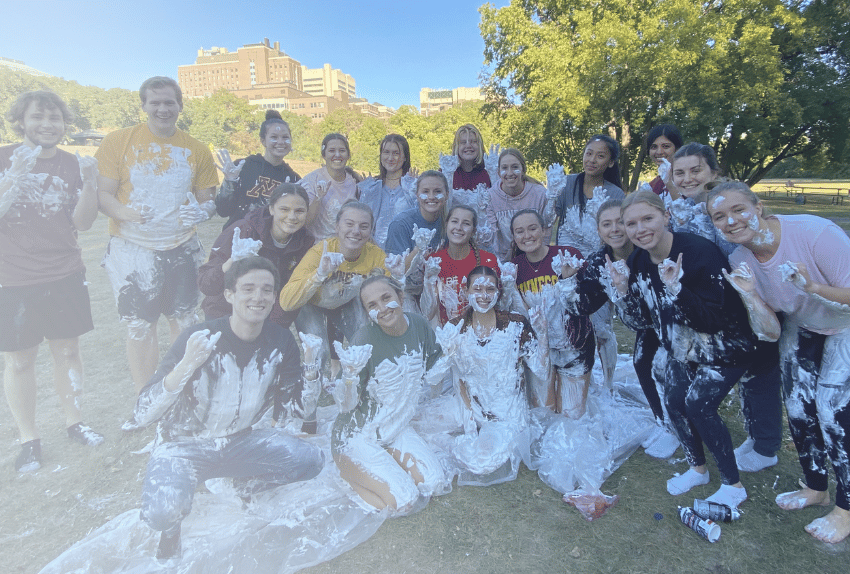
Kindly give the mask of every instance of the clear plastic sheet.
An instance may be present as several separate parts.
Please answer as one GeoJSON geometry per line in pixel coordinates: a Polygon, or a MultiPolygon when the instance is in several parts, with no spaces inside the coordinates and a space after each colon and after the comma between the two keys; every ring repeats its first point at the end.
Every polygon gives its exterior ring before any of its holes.
{"type": "Polygon", "coordinates": [[[388,516],[387,511],[379,512],[362,501],[339,476],[330,454],[329,429],[337,411],[335,406],[319,407],[320,434],[308,439],[325,451],[326,464],[319,476],[309,481],[287,485],[259,495],[246,505],[238,498],[229,481],[222,479],[207,482],[210,493],[197,492],[192,510],[182,525],[182,559],[160,562],[155,557],[160,535],[139,519],[139,509],[129,510],[92,532],[45,567],[40,574],[140,574],[165,572],[206,574],[211,572],[224,573],[287,574],[329,560],[360,544],[372,536],[388,516]]]}

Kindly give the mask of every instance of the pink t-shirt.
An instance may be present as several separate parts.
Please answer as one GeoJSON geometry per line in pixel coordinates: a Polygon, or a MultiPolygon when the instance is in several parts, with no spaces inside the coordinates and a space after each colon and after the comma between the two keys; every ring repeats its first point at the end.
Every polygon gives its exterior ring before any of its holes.
{"type": "Polygon", "coordinates": [[[734,268],[745,261],[753,271],[757,292],[771,309],[785,313],[787,317],[804,328],[813,332],[829,335],[850,327],[850,308],[845,313],[837,312],[835,308],[804,292],[789,282],[783,281],[779,267],[787,262],[804,263],[813,282],[850,289],[850,239],[840,227],[826,219],[810,215],[793,215],[789,216],[776,216],[781,225],[780,245],[775,255],[768,262],[760,263],[748,249],[740,246],[730,255],[730,262],[734,268]]]}
{"type": "Polygon", "coordinates": [[[495,232],[494,252],[500,261],[506,261],[510,259],[510,248],[512,237],[510,226],[511,220],[514,214],[524,209],[534,209],[542,215],[547,204],[546,189],[542,184],[526,181],[522,192],[516,196],[510,196],[501,190],[501,180],[489,190],[490,198],[486,213],[488,222],[495,232]]]}

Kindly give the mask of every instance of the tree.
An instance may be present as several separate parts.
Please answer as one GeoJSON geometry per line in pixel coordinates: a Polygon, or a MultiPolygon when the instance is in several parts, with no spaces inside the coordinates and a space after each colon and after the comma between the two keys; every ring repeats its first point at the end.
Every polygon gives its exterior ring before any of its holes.
{"type": "Polygon", "coordinates": [[[264,118],[253,105],[221,88],[210,97],[184,100],[184,108],[178,120],[178,127],[197,139],[216,148],[227,148],[234,156],[244,156],[262,149],[258,135],[260,125],[264,118]]]}
{"type": "Polygon", "coordinates": [[[782,2],[778,0],[636,0],[625,2],[618,0],[516,0],[501,10],[488,5],[481,6],[481,30],[485,43],[485,88],[488,94],[488,110],[510,142],[526,152],[530,161],[541,166],[557,161],[578,172],[584,142],[596,132],[607,132],[621,142],[621,174],[632,190],[636,186],[643,160],[641,136],[653,125],[667,121],[677,124],[687,139],[713,144],[726,172],[754,184],[778,159],[825,146],[841,146],[849,122],[846,89],[835,69],[818,54],[819,38],[825,37],[823,17],[819,28],[808,13],[817,2],[782,2]]]}

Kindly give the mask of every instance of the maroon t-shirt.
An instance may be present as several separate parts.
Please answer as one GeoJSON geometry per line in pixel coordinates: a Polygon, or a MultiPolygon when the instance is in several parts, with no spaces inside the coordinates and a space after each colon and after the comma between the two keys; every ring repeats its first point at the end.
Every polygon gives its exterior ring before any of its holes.
{"type": "Polygon", "coordinates": [[[491,179],[482,162],[469,172],[465,172],[460,166],[453,174],[452,189],[458,189],[473,190],[481,183],[485,184],[488,190],[492,186],[491,179]]]}
{"type": "MultiPolygon", "coordinates": [[[[72,219],[82,186],[79,163],[76,156],[59,149],[53,158],[38,158],[34,167],[10,192],[15,194],[15,198],[6,214],[0,217],[0,286],[21,286],[41,284],[61,279],[84,269],[80,248],[77,242],[77,232],[72,219]]],[[[6,171],[11,165],[10,156],[22,143],[0,147],[0,171],[6,171]]]]}

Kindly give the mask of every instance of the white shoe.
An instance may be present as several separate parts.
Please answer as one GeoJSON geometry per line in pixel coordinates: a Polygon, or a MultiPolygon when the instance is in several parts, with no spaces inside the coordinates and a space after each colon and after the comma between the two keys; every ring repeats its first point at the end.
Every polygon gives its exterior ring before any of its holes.
{"type": "Polygon", "coordinates": [[[755,442],[753,438],[748,436],[746,440],[738,447],[734,449],[734,453],[737,460],[747,453],[752,451],[754,447],[755,442]]]}
{"type": "Polygon", "coordinates": [[[674,454],[681,444],[676,436],[664,429],[660,429],[663,430],[653,443],[645,448],[645,453],[652,457],[662,459],[668,459],[674,454]]]}
{"type": "Polygon", "coordinates": [[[654,443],[665,431],[664,427],[660,426],[656,426],[652,431],[648,437],[641,443],[641,447],[645,449],[654,443]]]}
{"type": "Polygon", "coordinates": [[[673,477],[667,481],[667,491],[672,495],[679,495],[687,492],[696,486],[703,485],[710,482],[710,475],[708,471],[702,474],[691,468],[684,474],[673,477]]]}
{"type": "Polygon", "coordinates": [[[767,457],[762,455],[753,450],[751,450],[740,456],[736,455],[737,468],[741,471],[746,472],[757,472],[765,468],[776,465],[778,462],[778,456],[767,457]]]}

